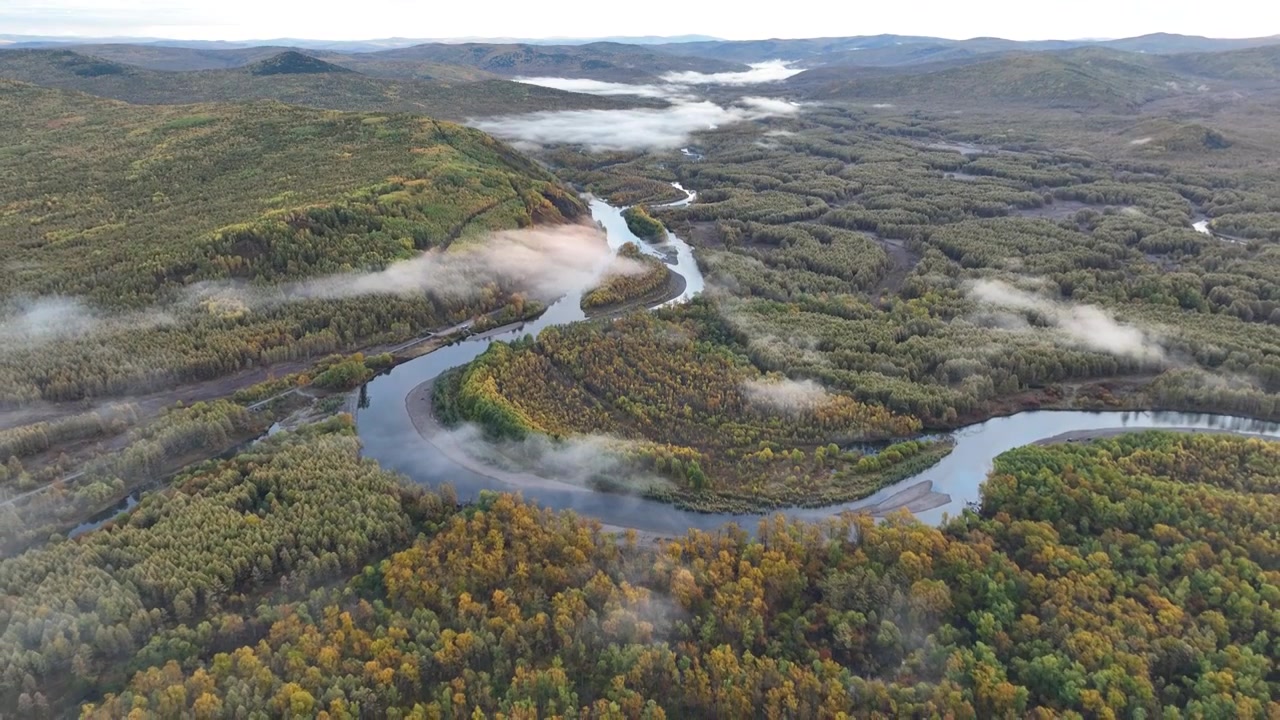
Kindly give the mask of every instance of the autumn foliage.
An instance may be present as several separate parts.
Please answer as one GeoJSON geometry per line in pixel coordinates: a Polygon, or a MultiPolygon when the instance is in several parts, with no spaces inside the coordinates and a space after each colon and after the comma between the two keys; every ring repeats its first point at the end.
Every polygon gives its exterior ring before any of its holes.
{"type": "Polygon", "coordinates": [[[158,650],[122,691],[86,709],[89,717],[115,717],[143,708],[165,715],[228,717],[260,712],[274,716],[462,718],[479,717],[673,718],[1006,717],[1261,717],[1277,712],[1275,533],[1280,446],[1241,438],[1150,433],[1079,446],[1034,447],[999,457],[980,508],[935,529],[898,515],[884,522],[849,516],[809,525],[769,518],[754,532],[692,533],[651,547],[632,536],[616,537],[568,514],[535,509],[510,496],[485,495],[478,504],[451,516],[427,512],[417,541],[364,570],[345,588],[226,615],[202,632],[191,625],[160,631],[139,627],[131,642],[158,650]]]}

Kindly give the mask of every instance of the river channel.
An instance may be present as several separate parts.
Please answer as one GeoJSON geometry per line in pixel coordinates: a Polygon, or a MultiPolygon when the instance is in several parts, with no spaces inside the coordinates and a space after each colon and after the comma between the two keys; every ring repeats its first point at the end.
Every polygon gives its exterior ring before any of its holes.
{"type": "MultiPolygon", "coordinates": [[[[421,384],[482,354],[493,341],[508,341],[556,325],[584,320],[579,304],[584,288],[570,293],[551,305],[542,316],[515,329],[483,334],[414,359],[369,382],[362,390],[356,423],[365,456],[424,485],[453,484],[462,500],[475,498],[481,490],[520,491],[526,499],[554,509],[570,509],[609,525],[665,534],[681,534],[690,528],[713,529],[731,521],[752,529],[760,516],[736,514],[710,514],[681,510],[656,501],[554,483],[509,484],[458,465],[417,432],[406,406],[406,398],[421,384]]],[[[954,432],[955,450],[936,466],[859,501],[820,508],[783,510],[790,517],[812,520],[877,504],[928,481],[935,492],[950,496],[947,502],[915,514],[922,521],[936,525],[978,500],[980,487],[997,455],[1011,449],[1065,433],[1117,428],[1135,429],[1164,428],[1217,430],[1280,437],[1280,424],[1222,415],[1164,412],[1028,411],[971,425],[954,432]]],[[[627,242],[636,242],[644,251],[663,258],[688,281],[684,294],[670,302],[682,302],[703,290],[703,279],[687,243],[672,234],[666,246],[654,247],[637,239],[627,228],[619,210],[595,198],[589,203],[593,218],[605,228],[609,244],[615,250],[627,242]]],[[[691,193],[676,205],[689,203],[695,195],[691,193]]]]}

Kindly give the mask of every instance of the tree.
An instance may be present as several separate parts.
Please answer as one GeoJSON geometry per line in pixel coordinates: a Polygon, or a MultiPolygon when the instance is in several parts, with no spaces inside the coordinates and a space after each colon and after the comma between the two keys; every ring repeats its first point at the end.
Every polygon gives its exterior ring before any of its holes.
{"type": "Polygon", "coordinates": [[[707,478],[700,465],[696,459],[690,459],[685,468],[686,476],[690,487],[695,490],[701,490],[705,488],[707,483],[707,478]]]}

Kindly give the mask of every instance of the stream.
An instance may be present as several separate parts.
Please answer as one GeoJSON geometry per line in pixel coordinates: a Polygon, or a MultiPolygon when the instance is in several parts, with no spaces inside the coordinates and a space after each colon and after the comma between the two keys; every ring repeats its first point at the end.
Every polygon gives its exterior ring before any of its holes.
{"type": "MultiPolygon", "coordinates": [[[[541,317],[512,329],[499,329],[435,351],[398,366],[363,386],[357,416],[357,429],[365,456],[424,485],[453,484],[462,500],[474,499],[482,490],[521,492],[525,499],[553,509],[570,509],[613,526],[663,534],[682,534],[690,528],[711,530],[731,521],[752,530],[761,516],[725,513],[701,513],[679,509],[657,501],[552,482],[511,484],[480,474],[456,464],[417,432],[406,408],[406,398],[416,387],[448,370],[475,359],[495,341],[509,341],[547,327],[584,320],[579,304],[584,289],[577,289],[551,305],[541,317]]],[[[784,510],[789,517],[811,520],[874,505],[925,482],[931,482],[933,491],[951,496],[948,501],[934,508],[915,513],[919,519],[935,526],[979,500],[980,487],[989,472],[994,458],[1005,451],[1064,433],[1116,428],[1204,429],[1280,437],[1280,424],[1224,415],[1171,412],[1028,411],[964,427],[954,432],[955,450],[934,467],[858,501],[819,508],[784,510]]],[[[670,302],[682,302],[702,291],[704,283],[689,245],[672,233],[667,243],[655,247],[638,239],[628,230],[619,210],[596,198],[589,203],[593,218],[605,228],[609,245],[615,251],[627,242],[635,242],[643,251],[663,259],[688,280],[685,293],[670,302]]],[[[696,195],[686,190],[687,198],[671,205],[687,205],[696,195]]]]}

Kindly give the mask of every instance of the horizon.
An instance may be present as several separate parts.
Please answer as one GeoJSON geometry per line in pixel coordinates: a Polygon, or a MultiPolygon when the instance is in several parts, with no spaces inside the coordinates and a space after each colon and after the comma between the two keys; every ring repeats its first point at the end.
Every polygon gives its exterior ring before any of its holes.
{"type": "Polygon", "coordinates": [[[867,34],[727,38],[694,32],[665,35],[603,35],[589,36],[567,35],[535,36],[451,36],[432,37],[404,35],[334,38],[298,35],[267,36],[233,39],[218,37],[187,38],[156,35],[98,35],[43,33],[0,33],[0,45],[27,42],[89,42],[107,44],[153,43],[217,43],[241,45],[265,45],[283,42],[298,42],[352,44],[414,43],[429,44],[502,44],[506,43],[579,44],[594,42],[614,42],[625,44],[631,40],[659,40],[669,42],[754,42],[835,39],[858,37],[908,37],[962,42],[991,39],[1023,43],[1059,42],[1100,43],[1143,37],[1168,36],[1229,40],[1263,39],[1276,38],[1280,43],[1280,33],[1272,34],[1232,36],[1189,34],[1157,30],[1133,35],[1013,38],[997,35],[952,36],[894,32],[867,34]]]}
{"type": "Polygon", "coordinates": [[[366,0],[357,13],[297,2],[256,3],[249,0],[225,0],[213,7],[193,0],[171,0],[160,8],[143,0],[28,0],[28,4],[0,7],[0,24],[5,36],[32,36],[64,39],[250,43],[287,39],[341,43],[375,42],[400,39],[436,42],[523,40],[546,42],[628,37],[635,38],[704,35],[728,41],[853,37],[891,34],[958,40],[991,37],[1023,42],[1053,40],[1078,41],[1125,38],[1161,33],[1226,39],[1280,37],[1280,25],[1258,28],[1259,15],[1248,0],[1222,0],[1210,17],[1188,0],[1176,0],[1163,6],[1158,19],[1140,7],[1097,0],[1084,0],[1069,13],[1045,18],[1028,16],[1006,0],[988,0],[976,6],[929,0],[861,11],[857,18],[834,18],[822,0],[794,0],[786,13],[732,13],[715,4],[687,6],[672,0],[650,0],[644,14],[628,17],[625,22],[576,8],[554,15],[529,10],[511,0],[498,0],[484,13],[420,7],[407,0],[366,0]]]}

